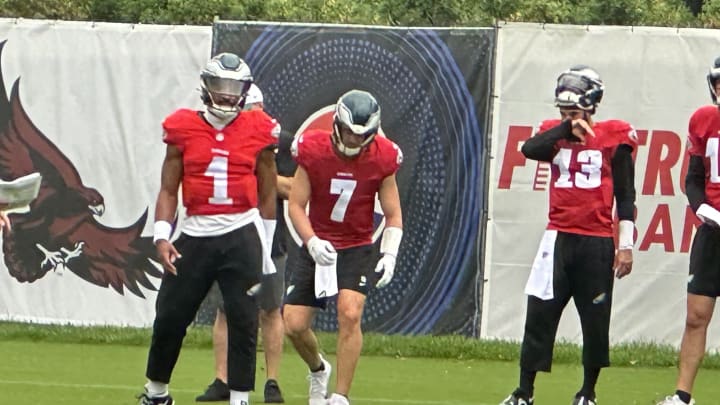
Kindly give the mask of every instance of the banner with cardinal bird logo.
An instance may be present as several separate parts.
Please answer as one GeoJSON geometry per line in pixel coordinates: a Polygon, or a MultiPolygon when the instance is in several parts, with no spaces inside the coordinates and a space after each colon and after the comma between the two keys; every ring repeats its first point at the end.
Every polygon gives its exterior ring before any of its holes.
{"type": "Polygon", "coordinates": [[[152,234],[154,203],[160,180],[160,168],[165,151],[160,124],[163,118],[178,107],[200,108],[201,104],[198,91],[199,71],[209,56],[211,30],[207,27],[182,27],[14,20],[0,20],[0,178],[8,180],[37,171],[43,176],[40,192],[27,213],[11,214],[12,232],[2,232],[2,259],[0,263],[0,319],[37,322],[147,326],[153,321],[155,295],[162,273],[156,263],[152,234]]]}

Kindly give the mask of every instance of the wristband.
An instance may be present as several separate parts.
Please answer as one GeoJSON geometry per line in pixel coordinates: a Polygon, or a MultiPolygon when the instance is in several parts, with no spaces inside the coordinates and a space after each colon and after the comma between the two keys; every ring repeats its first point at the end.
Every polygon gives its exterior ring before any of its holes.
{"type": "Polygon", "coordinates": [[[380,253],[385,254],[390,254],[394,256],[397,256],[403,233],[402,229],[398,227],[387,227],[383,232],[383,234],[380,246],[380,253]]]}
{"type": "Polygon", "coordinates": [[[625,249],[632,249],[634,245],[634,225],[633,221],[627,220],[619,220],[619,226],[618,249],[624,250],[625,249]]]}
{"type": "Polygon", "coordinates": [[[172,225],[168,221],[160,220],[154,223],[153,243],[155,244],[161,240],[169,240],[171,236],[172,232],[172,225]]]}

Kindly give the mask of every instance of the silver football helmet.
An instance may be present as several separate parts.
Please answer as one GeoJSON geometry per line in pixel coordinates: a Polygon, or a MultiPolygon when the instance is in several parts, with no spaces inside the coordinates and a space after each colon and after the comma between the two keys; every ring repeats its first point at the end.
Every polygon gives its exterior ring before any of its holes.
{"type": "Polygon", "coordinates": [[[237,55],[230,53],[221,53],[210,59],[201,73],[201,97],[209,112],[222,119],[234,118],[242,108],[248,91],[253,82],[253,78],[249,66],[237,55]]]}
{"type": "Polygon", "coordinates": [[[594,114],[597,107],[601,101],[604,93],[604,85],[599,75],[595,70],[588,66],[582,65],[576,65],[564,72],[558,77],[555,91],[555,107],[574,107],[594,114]]]}

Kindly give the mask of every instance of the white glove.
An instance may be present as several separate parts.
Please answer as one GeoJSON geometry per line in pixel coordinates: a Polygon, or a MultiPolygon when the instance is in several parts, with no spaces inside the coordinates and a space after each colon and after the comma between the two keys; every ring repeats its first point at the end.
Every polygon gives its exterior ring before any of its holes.
{"type": "Polygon", "coordinates": [[[337,253],[331,243],[316,236],[313,236],[307,243],[308,250],[315,263],[324,266],[328,266],[334,264],[337,258],[337,253]]]}
{"type": "Polygon", "coordinates": [[[714,208],[707,204],[703,203],[696,212],[697,217],[704,223],[716,227],[720,227],[720,212],[714,208]]]}
{"type": "Polygon", "coordinates": [[[376,288],[382,288],[386,286],[390,283],[392,279],[394,274],[394,270],[396,263],[396,257],[389,253],[385,253],[380,259],[377,264],[375,270],[376,273],[382,273],[379,279],[376,284],[376,288]]]}

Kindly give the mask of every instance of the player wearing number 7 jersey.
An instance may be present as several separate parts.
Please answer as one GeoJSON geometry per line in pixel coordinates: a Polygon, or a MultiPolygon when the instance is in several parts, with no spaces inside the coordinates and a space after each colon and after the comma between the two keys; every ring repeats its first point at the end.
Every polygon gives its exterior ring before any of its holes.
{"type": "Polygon", "coordinates": [[[687,309],[686,322],[679,355],[679,372],[675,395],[666,397],[659,405],[675,405],[694,404],[691,394],[696,376],[705,353],[707,330],[712,317],[716,301],[720,294],[720,116],[718,97],[720,93],[720,56],[714,62],[707,76],[707,80],[713,104],[701,107],[694,112],[689,121],[689,131],[687,150],[690,156],[688,171],[685,181],[687,198],[691,207],[702,222],[694,237],[690,255],[689,271],[690,275],[687,286],[687,309]]]}
{"type": "Polygon", "coordinates": [[[402,235],[402,216],[395,174],[402,162],[402,153],[396,144],[378,133],[380,125],[380,106],[372,95],[363,91],[353,90],[340,97],[335,109],[333,131],[312,130],[301,135],[293,144],[293,153],[298,164],[289,198],[289,214],[295,229],[305,243],[298,255],[292,255],[287,265],[292,272],[283,311],[286,333],[310,370],[309,405],[349,404],[348,396],[362,345],[361,319],[367,291],[378,275],[377,288],[387,285],[392,277],[402,235]],[[337,294],[338,339],[337,348],[337,381],[335,393],[327,400],[327,389],[331,371],[331,365],[319,355],[316,337],[310,328],[317,308],[324,308],[326,299],[337,294]],[[377,193],[386,221],[380,248],[381,257],[379,261],[372,244],[375,198],[377,193]],[[309,202],[309,214],[305,212],[309,202]]]}
{"type": "Polygon", "coordinates": [[[152,339],[147,362],[145,393],[140,396],[140,405],[174,405],[168,386],[186,331],[213,282],[217,281],[224,300],[228,331],[227,382],[230,389],[230,405],[249,405],[249,392],[254,390],[258,320],[258,309],[255,297],[262,274],[275,272],[270,253],[275,224],[276,196],[276,172],[272,147],[280,130],[278,124],[261,110],[240,112],[253,79],[249,67],[235,54],[223,53],[212,58],[201,72],[201,97],[207,107],[205,111],[181,109],[168,116],[163,123],[163,140],[168,145],[162,168],[161,186],[156,205],[154,238],[165,273],[158,293],[152,339]],[[182,183],[183,204],[187,210],[179,239],[171,243],[171,223],[176,215],[179,188],[182,183]]]}
{"type": "Polygon", "coordinates": [[[573,298],[582,325],[584,380],[583,385],[572,400],[573,405],[596,405],[595,387],[601,368],[609,366],[609,329],[614,275],[620,278],[631,272],[634,225],[635,200],[633,151],[636,147],[636,133],[628,123],[618,120],[594,122],[592,118],[604,92],[604,86],[597,72],[585,65],[577,65],[558,76],[554,103],[560,110],[561,119],[544,121],[537,134],[523,145],[522,152],[527,158],[550,163],[552,172],[549,196],[549,222],[533,264],[525,291],[528,296],[524,336],[521,350],[519,387],[503,401],[500,405],[529,405],[534,403],[534,381],[538,371],[550,372],[555,335],[562,313],[569,300],[573,298]],[[614,230],[612,213],[615,202],[619,219],[619,243],[616,251],[613,239],[614,230]]]}

